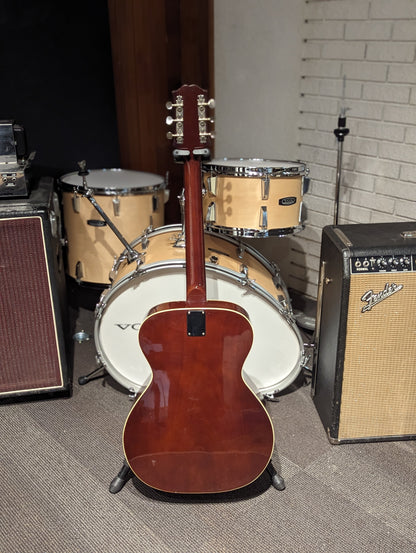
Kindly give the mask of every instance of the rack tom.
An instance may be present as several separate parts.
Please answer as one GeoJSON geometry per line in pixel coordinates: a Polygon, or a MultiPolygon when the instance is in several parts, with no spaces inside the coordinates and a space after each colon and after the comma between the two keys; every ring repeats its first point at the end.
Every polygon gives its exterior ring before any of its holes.
{"type": "Polygon", "coordinates": [[[284,236],[302,230],[302,204],[304,189],[304,181],[307,171],[305,164],[285,161],[256,159],[230,159],[224,158],[204,163],[202,167],[204,187],[203,205],[205,221],[208,229],[228,235],[250,237],[284,236]]]}

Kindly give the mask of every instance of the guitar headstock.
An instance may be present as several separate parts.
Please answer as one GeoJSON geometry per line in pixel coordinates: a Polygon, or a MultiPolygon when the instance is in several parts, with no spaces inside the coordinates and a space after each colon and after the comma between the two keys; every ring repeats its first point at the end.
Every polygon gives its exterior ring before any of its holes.
{"type": "Polygon", "coordinates": [[[206,157],[209,153],[209,147],[211,139],[213,135],[208,129],[208,124],[213,123],[213,119],[207,115],[207,108],[213,109],[216,105],[213,99],[207,100],[206,91],[196,85],[191,85],[183,85],[178,89],[172,92],[173,102],[167,102],[166,106],[169,111],[174,110],[174,116],[169,115],[166,119],[167,125],[174,125],[174,132],[168,132],[167,137],[173,140],[174,152],[174,157],[187,157],[191,155],[206,157]]]}

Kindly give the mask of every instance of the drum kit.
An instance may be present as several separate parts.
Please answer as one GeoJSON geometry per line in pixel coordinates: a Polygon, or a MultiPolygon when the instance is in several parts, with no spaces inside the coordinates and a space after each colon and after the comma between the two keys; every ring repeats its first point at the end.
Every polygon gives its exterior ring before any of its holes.
{"type": "MultiPolygon", "coordinates": [[[[79,381],[85,384],[91,375],[102,368],[134,398],[143,392],[151,379],[151,370],[139,346],[138,329],[152,307],[163,302],[185,299],[185,244],[183,224],[164,225],[164,205],[170,196],[164,178],[150,173],[119,169],[86,170],[84,162],[80,162],[80,171],[61,176],[58,183],[61,192],[66,240],[66,273],[79,286],[97,286],[103,289],[95,310],[94,339],[99,367],[79,381]]],[[[302,230],[302,202],[307,169],[303,164],[284,161],[255,159],[215,159],[202,164],[202,197],[205,228],[205,256],[208,299],[230,301],[243,307],[249,315],[254,332],[253,345],[243,368],[245,381],[259,398],[271,400],[295,381],[306,363],[303,340],[294,318],[288,291],[277,266],[240,238],[284,237],[302,230]]]]}

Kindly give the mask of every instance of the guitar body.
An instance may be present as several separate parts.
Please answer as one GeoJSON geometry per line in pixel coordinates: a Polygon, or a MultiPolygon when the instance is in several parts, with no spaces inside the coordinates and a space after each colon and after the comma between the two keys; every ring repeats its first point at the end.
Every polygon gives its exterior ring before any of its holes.
{"type": "Polygon", "coordinates": [[[175,302],[157,306],[141,326],[139,336],[140,345],[153,371],[152,381],[134,405],[126,421],[123,437],[125,455],[132,470],[139,479],[153,488],[172,493],[213,493],[229,491],[248,485],[262,473],[269,463],[274,443],[273,426],[263,405],[244,383],[241,373],[244,361],[251,347],[253,336],[251,325],[241,307],[226,302],[208,301],[200,307],[191,307],[185,302],[175,302]]]}

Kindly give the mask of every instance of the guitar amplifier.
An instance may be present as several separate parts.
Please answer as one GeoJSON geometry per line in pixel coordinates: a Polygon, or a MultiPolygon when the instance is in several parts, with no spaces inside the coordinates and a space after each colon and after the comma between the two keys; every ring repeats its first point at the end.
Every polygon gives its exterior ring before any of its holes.
{"type": "Polygon", "coordinates": [[[312,383],[312,397],[331,443],[409,439],[416,438],[416,222],[344,225],[324,227],[322,237],[320,274],[317,305],[316,344],[312,383]]]}
{"type": "Polygon", "coordinates": [[[71,380],[68,359],[68,343],[65,339],[66,319],[66,293],[59,227],[59,202],[53,190],[53,180],[40,181],[27,200],[0,200],[0,280],[1,298],[0,321],[0,403],[71,395],[71,380]]]}
{"type": "Polygon", "coordinates": [[[25,197],[29,195],[29,174],[28,169],[35,153],[31,154],[30,159],[26,159],[26,137],[24,128],[20,125],[11,120],[0,120],[0,197],[25,197]]]}

